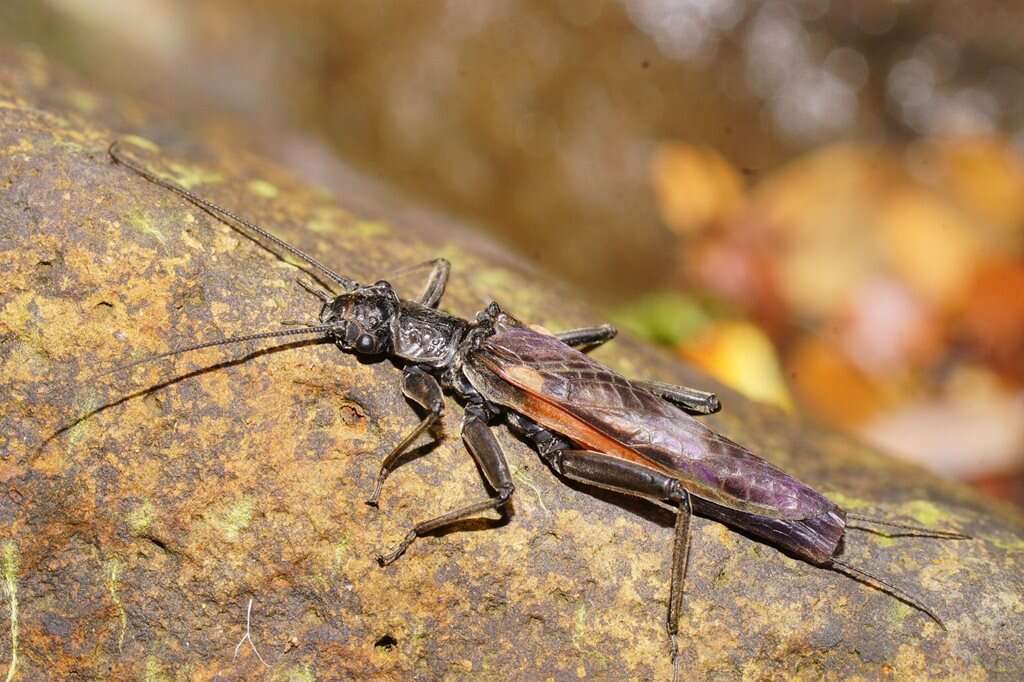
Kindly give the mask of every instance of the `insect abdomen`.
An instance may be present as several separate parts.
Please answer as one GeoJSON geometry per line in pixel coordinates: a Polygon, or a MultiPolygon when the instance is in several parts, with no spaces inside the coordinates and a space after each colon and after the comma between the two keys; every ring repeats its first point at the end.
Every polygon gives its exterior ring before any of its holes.
{"type": "Polygon", "coordinates": [[[797,557],[818,565],[828,564],[832,557],[840,553],[846,525],[846,512],[840,508],[836,507],[815,517],[797,520],[771,518],[737,511],[695,497],[692,504],[697,513],[748,533],[767,543],[797,557]]]}

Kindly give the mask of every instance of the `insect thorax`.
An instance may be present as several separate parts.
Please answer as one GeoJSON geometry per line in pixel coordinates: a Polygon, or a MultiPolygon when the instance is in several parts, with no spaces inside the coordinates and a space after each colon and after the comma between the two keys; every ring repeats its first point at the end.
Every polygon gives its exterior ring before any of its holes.
{"type": "Polygon", "coordinates": [[[451,363],[470,325],[467,321],[444,312],[407,301],[402,301],[397,315],[393,318],[391,323],[393,354],[408,361],[436,367],[444,367],[451,363]]]}

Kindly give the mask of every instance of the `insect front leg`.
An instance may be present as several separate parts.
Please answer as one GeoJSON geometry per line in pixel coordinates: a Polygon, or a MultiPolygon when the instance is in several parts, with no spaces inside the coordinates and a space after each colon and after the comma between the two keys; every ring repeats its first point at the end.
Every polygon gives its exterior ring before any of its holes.
{"type": "Polygon", "coordinates": [[[587,484],[662,503],[669,503],[677,509],[673,549],[669,603],[666,624],[671,643],[671,651],[674,681],[679,679],[678,624],[681,612],[689,550],[690,520],[692,516],[692,506],[690,497],[677,480],[660,472],[638,464],[592,451],[576,450],[560,450],[541,454],[554,471],[566,477],[587,484]]]}
{"type": "Polygon", "coordinates": [[[424,264],[430,264],[432,268],[425,287],[418,300],[419,303],[427,307],[436,308],[444,294],[449,277],[450,271],[450,262],[444,258],[437,258],[424,264]]]}
{"type": "Polygon", "coordinates": [[[617,330],[613,325],[607,324],[598,326],[563,331],[554,335],[565,344],[575,348],[595,348],[613,339],[617,334],[617,330]]]}
{"type": "Polygon", "coordinates": [[[633,383],[661,397],[665,400],[692,414],[708,415],[717,412],[721,409],[721,403],[715,394],[688,387],[653,381],[633,381],[633,383]]]}
{"type": "Polygon", "coordinates": [[[409,366],[404,369],[402,390],[404,394],[428,411],[419,424],[406,435],[388,454],[382,462],[373,492],[367,504],[377,506],[384,481],[393,469],[397,461],[413,442],[425,431],[437,424],[443,414],[444,402],[441,387],[433,376],[417,366],[409,366]]]}
{"type": "Polygon", "coordinates": [[[304,278],[299,278],[295,281],[301,287],[318,298],[324,304],[330,303],[334,297],[331,293],[316,285],[304,278]]]}
{"type": "Polygon", "coordinates": [[[511,474],[500,446],[490,429],[479,406],[469,405],[466,409],[462,430],[463,439],[468,449],[483,473],[487,483],[496,494],[486,499],[420,523],[413,527],[402,541],[392,552],[376,557],[381,566],[394,562],[417,538],[460,519],[474,515],[486,510],[502,508],[510,499],[514,491],[511,474]]]}

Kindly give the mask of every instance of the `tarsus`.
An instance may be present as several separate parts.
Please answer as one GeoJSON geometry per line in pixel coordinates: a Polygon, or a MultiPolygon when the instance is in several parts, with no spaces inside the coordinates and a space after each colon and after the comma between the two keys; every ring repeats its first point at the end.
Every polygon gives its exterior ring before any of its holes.
{"type": "MultiPolygon", "coordinates": [[[[903,535],[908,535],[922,537],[930,537],[942,539],[964,540],[973,538],[968,535],[954,531],[938,530],[906,524],[891,522],[865,516],[853,513],[847,513],[847,518],[850,519],[903,530],[911,531],[903,535]]],[[[873,529],[861,527],[853,525],[847,525],[848,528],[870,532],[878,532],[873,529]]]]}
{"type": "Polygon", "coordinates": [[[906,591],[885,580],[837,559],[833,558],[830,565],[835,570],[868,585],[901,601],[925,614],[933,620],[946,632],[947,629],[942,620],[928,607],[919,599],[906,591]]]}
{"type": "Polygon", "coordinates": [[[354,290],[358,285],[354,281],[337,273],[318,260],[231,211],[199,196],[179,185],[158,176],[144,167],[122,155],[119,149],[120,140],[115,140],[109,146],[108,153],[115,162],[125,166],[146,179],[179,195],[222,220],[226,217],[271,242],[282,249],[312,266],[347,290],[354,290]]]}
{"type": "Polygon", "coordinates": [[[116,373],[134,367],[172,356],[206,348],[261,339],[308,334],[322,333],[337,329],[336,325],[320,325],[299,329],[291,329],[236,336],[200,343],[145,357],[135,361],[120,365],[100,373],[95,376],[104,376],[116,373]]]}

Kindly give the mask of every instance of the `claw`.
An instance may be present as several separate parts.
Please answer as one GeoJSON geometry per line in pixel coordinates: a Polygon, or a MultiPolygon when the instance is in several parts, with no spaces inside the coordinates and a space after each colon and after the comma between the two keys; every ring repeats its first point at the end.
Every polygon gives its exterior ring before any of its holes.
{"type": "Polygon", "coordinates": [[[379,498],[386,478],[390,472],[386,469],[382,467],[379,473],[375,483],[374,489],[370,498],[366,502],[367,505],[375,508],[379,507],[379,498]]]}
{"type": "Polygon", "coordinates": [[[671,634],[671,654],[673,674],[673,682],[679,682],[681,678],[680,675],[681,671],[677,637],[677,634],[671,634]]]}
{"type": "Polygon", "coordinates": [[[416,530],[411,530],[399,545],[391,552],[385,555],[379,555],[375,558],[381,567],[389,565],[399,558],[414,541],[417,537],[416,530]]]}

